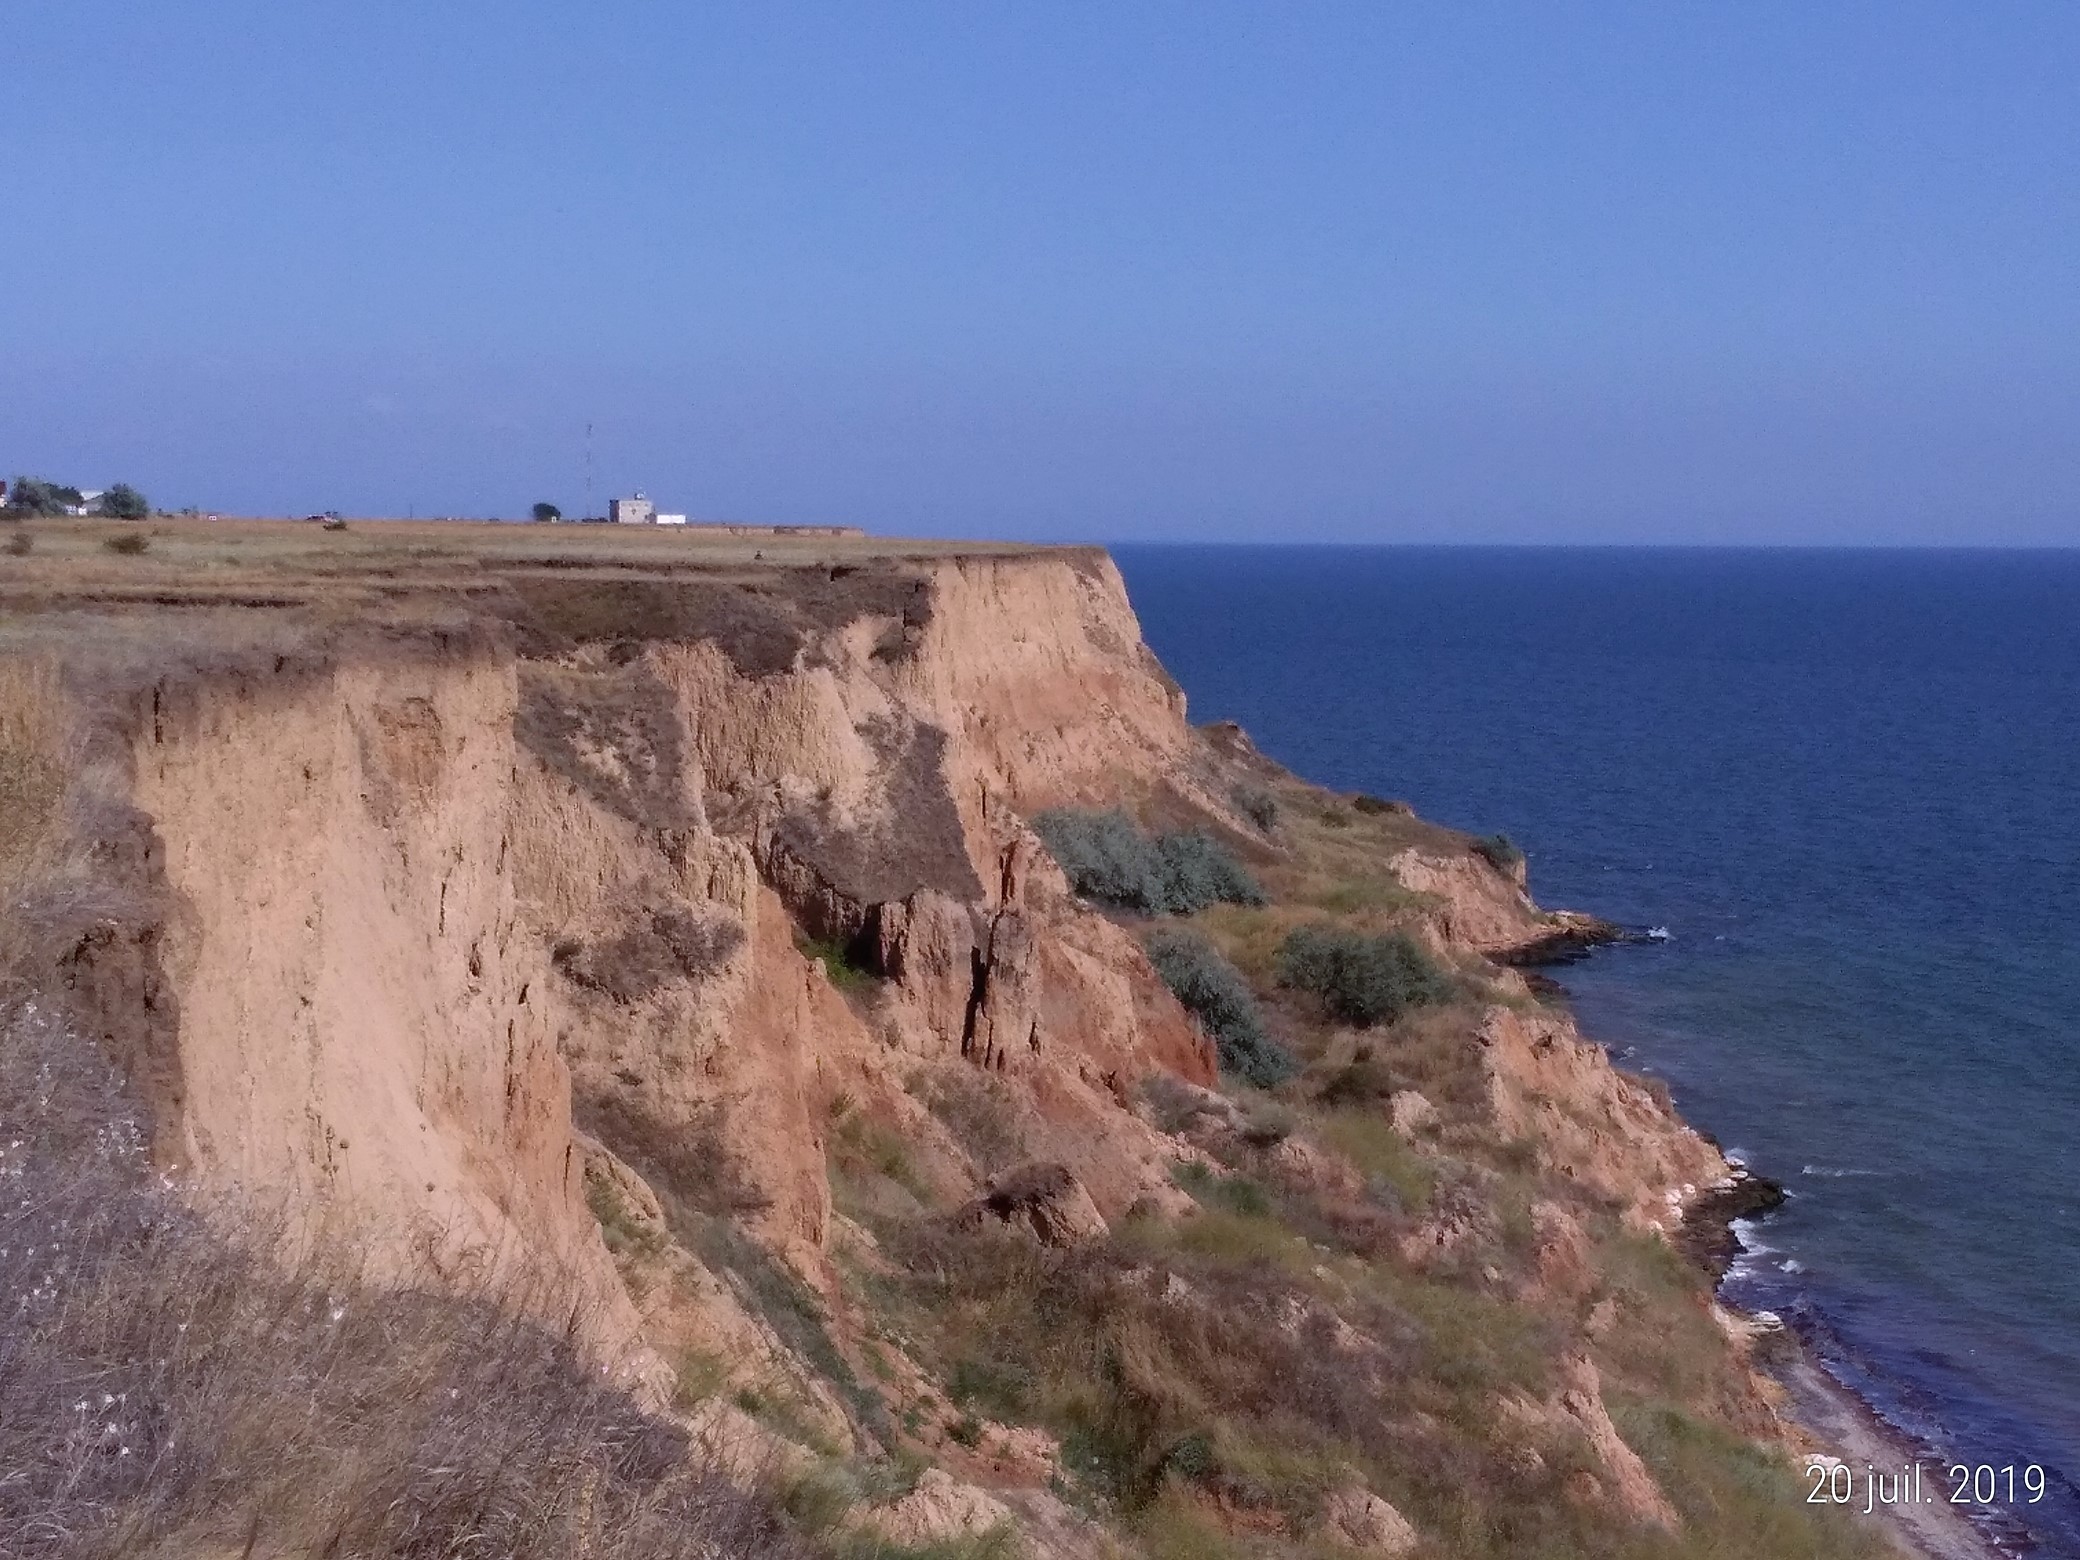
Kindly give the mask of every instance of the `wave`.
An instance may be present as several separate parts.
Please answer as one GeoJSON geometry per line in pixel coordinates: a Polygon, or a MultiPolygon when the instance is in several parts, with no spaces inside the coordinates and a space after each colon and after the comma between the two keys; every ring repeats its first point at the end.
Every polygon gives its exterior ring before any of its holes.
{"type": "Polygon", "coordinates": [[[1913,1457],[1936,1466],[1951,1462],[2036,1463],[2046,1469],[2050,1496],[2042,1505],[1977,1507],[1967,1515],[1998,1554],[2080,1560],[2080,1492],[2033,1426],[1955,1376],[1939,1356],[1872,1327],[1872,1308],[1885,1309],[1883,1296],[1860,1296],[1816,1280],[1796,1258],[1785,1257],[1756,1234],[1760,1220],[1738,1219],[1729,1225],[1741,1249],[1719,1285],[1718,1295],[1728,1305],[1753,1317],[1773,1316],[1800,1340],[1822,1372],[1870,1412],[1913,1457]]]}

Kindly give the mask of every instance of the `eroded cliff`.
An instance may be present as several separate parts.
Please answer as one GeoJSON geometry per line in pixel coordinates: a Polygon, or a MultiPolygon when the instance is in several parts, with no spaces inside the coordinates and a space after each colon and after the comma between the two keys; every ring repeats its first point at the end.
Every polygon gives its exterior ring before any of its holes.
{"type": "MultiPolygon", "coordinates": [[[[55,591],[14,649],[81,736],[65,830],[130,896],[119,906],[50,899],[21,976],[105,1041],[148,1107],[154,1158],[198,1208],[255,1210],[286,1244],[351,1250],[377,1282],[487,1294],[560,1324],[731,1476],[845,1495],[790,1519],[816,1541],[1025,1546],[1037,1553],[1504,1553],[1534,1529],[1572,1553],[1673,1553],[1752,1518],[1755,1442],[1781,1438],[1767,1392],[1668,1245],[1688,1206],[1732,1173],[1724,1159],[1497,957],[1583,931],[1533,905],[1520,873],[1390,802],[1325,793],[1284,772],[1231,727],[1199,731],[1145,645],[1112,562],[1093,550],[879,553],[864,548],[763,558],[457,556],[291,575],[262,608],[186,582],[193,616],[154,648],[174,587],[55,591]],[[1191,837],[1265,890],[1150,918],[1080,896],[1033,826],[1064,809],[1191,837]],[[1212,1009],[1148,956],[1163,928],[1194,938],[1249,994],[1283,1081],[1255,1089],[1223,1069],[1212,1009]],[[1292,977],[1292,935],[1330,927],[1420,975],[1398,1007],[1343,1011],[1292,977]],[[57,634],[109,622],[111,650],[55,677],[57,634]]],[[[1799,1527],[1825,1553],[1860,1553],[1858,1533],[1799,1527]]]]}

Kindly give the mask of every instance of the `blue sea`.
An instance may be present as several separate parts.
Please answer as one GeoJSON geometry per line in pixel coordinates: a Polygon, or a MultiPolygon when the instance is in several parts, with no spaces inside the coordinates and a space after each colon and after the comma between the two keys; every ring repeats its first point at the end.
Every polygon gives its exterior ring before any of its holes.
{"type": "Polygon", "coordinates": [[[1751,1249],[1728,1282],[1729,1298],[1792,1318],[1838,1377],[1943,1458],[2052,1469],[2052,1496],[2020,1513],[2046,1555],[2080,1550],[2080,1021],[2080,552],[1126,547],[1114,549],[1152,646],[1188,692],[1194,720],[1238,719],[1266,751],[1312,780],[1407,799],[1426,817],[1480,832],[1505,831],[1526,850],[1539,900],[1673,933],[1665,944],[1613,947],[1558,972],[1586,1029],[1631,1067],[1665,1077],[1685,1115],[1792,1194],[1785,1210],[1745,1232],[1751,1249]]]}

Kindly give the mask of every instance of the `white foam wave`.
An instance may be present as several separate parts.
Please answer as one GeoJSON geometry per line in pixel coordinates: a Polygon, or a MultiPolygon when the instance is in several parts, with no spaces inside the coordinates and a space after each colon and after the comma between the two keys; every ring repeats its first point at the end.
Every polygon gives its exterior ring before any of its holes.
{"type": "Polygon", "coordinates": [[[1744,1255],[1759,1256],[1772,1254],[1777,1249],[1760,1240],[1756,1232],[1758,1227],[1755,1221],[1747,1219],[1735,1219],[1730,1222],[1729,1228],[1737,1240],[1744,1255]]]}

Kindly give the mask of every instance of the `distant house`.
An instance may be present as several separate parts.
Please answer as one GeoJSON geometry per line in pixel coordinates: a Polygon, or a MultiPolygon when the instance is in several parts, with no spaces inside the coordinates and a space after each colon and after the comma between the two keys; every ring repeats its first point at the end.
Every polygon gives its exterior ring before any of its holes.
{"type": "Polygon", "coordinates": [[[667,513],[659,512],[654,515],[654,523],[661,526],[683,526],[687,524],[687,516],[682,513],[667,513]]]}
{"type": "Polygon", "coordinates": [[[629,498],[617,498],[609,501],[609,519],[616,524],[651,524],[656,522],[654,503],[640,492],[629,498]]]}
{"type": "Polygon", "coordinates": [[[99,501],[104,495],[104,490],[79,490],[79,503],[66,506],[65,513],[75,516],[86,516],[94,513],[99,501]]]}

